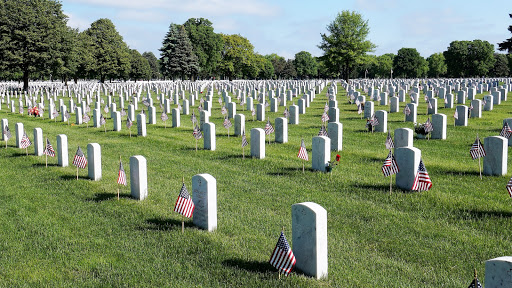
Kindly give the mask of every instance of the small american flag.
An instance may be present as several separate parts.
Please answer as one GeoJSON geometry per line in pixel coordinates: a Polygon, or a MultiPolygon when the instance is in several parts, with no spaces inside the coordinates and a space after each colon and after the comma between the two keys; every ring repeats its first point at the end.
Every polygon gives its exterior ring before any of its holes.
{"type": "Polygon", "coordinates": [[[278,269],[280,273],[287,275],[291,272],[296,262],[295,256],[294,255],[283,232],[281,232],[279,239],[269,261],[272,266],[278,269]]]}
{"type": "Polygon", "coordinates": [[[108,106],[105,106],[104,108],[104,112],[107,113],[109,112],[109,110],[108,106]]]}
{"type": "Polygon", "coordinates": [[[162,112],[161,117],[160,117],[163,122],[164,120],[164,122],[168,120],[168,115],[164,112],[162,112]]]}
{"type": "MultiPolygon", "coordinates": [[[[219,104],[222,104],[222,99],[220,96],[218,100],[219,104]]],[[[220,92],[217,94],[220,95],[220,92]]]]}
{"type": "Polygon", "coordinates": [[[221,109],[221,114],[225,115],[226,113],[227,115],[227,109],[223,106],[221,109]]]}
{"type": "Polygon", "coordinates": [[[127,114],[125,110],[126,109],[122,109],[120,113],[121,116],[126,116],[127,114]]]}
{"type": "Polygon", "coordinates": [[[68,111],[65,111],[64,115],[65,113],[65,118],[68,119],[70,119],[70,115],[68,111]]]}
{"type": "Polygon", "coordinates": [[[100,118],[100,125],[105,125],[106,123],[106,121],[103,115],[101,113],[100,118]]]}
{"type": "Polygon", "coordinates": [[[87,115],[89,114],[84,114],[82,121],[85,123],[88,123],[90,120],[90,116],[87,115]]]}
{"type": "Polygon", "coordinates": [[[326,130],[325,126],[322,125],[320,130],[318,134],[318,136],[323,136],[328,137],[328,134],[326,130]]]}
{"type": "Polygon", "coordinates": [[[20,147],[24,149],[28,147],[32,144],[25,131],[24,132],[24,133],[21,140],[20,147]]]}
{"type": "Polygon", "coordinates": [[[322,122],[326,122],[329,121],[329,117],[327,113],[324,112],[322,115],[322,122]]]}
{"type": "Polygon", "coordinates": [[[394,148],[394,142],[391,136],[389,130],[388,133],[385,143],[386,149],[390,150],[390,149],[394,148]]]}
{"type": "Polygon", "coordinates": [[[19,113],[22,114],[24,113],[24,109],[21,105],[19,108],[19,113]]]}
{"type": "Polygon", "coordinates": [[[174,210],[176,212],[177,212],[185,217],[189,218],[192,217],[195,206],[188,192],[184,183],[183,184],[181,190],[175,205],[174,210]]]}
{"type": "Polygon", "coordinates": [[[252,116],[255,116],[256,112],[255,109],[252,109],[251,112],[252,116]]]}
{"type": "Polygon", "coordinates": [[[362,104],[358,104],[358,114],[360,114],[364,111],[363,110],[362,104]]]}
{"type": "Polygon", "coordinates": [[[193,111],[191,116],[191,120],[194,125],[197,121],[197,119],[195,115],[195,112],[193,111]]]}
{"type": "Polygon", "coordinates": [[[270,122],[270,120],[268,120],[265,126],[265,134],[268,135],[274,132],[274,129],[270,122]]]}
{"type": "Polygon", "coordinates": [[[232,128],[232,124],[231,122],[226,116],[225,119],[223,123],[224,128],[229,129],[231,126],[232,128]]]}
{"type": "Polygon", "coordinates": [[[72,164],[77,167],[84,169],[87,165],[87,160],[79,146],[76,153],[72,164]]]}
{"type": "Polygon", "coordinates": [[[301,144],[297,157],[303,160],[308,161],[309,161],[308,156],[307,150],[306,149],[304,140],[302,138],[301,143],[301,144]]]}
{"type": "Polygon", "coordinates": [[[270,105],[268,101],[265,101],[265,107],[269,107],[270,105]]]}
{"type": "Polygon", "coordinates": [[[54,109],[52,115],[54,118],[58,116],[58,112],[55,108],[55,107],[52,108],[54,109]]]}
{"type": "Polygon", "coordinates": [[[416,191],[426,191],[430,189],[432,185],[432,183],[428,173],[425,166],[424,165],[422,159],[420,159],[420,162],[418,168],[413,185],[411,189],[411,190],[416,191]]]}
{"type": "Polygon", "coordinates": [[[127,186],[127,179],[126,174],[122,163],[120,160],[119,169],[117,183],[122,185],[127,186]]]}
{"type": "Polygon", "coordinates": [[[474,279],[468,287],[469,288],[483,288],[481,284],[478,279],[478,278],[475,277],[474,279]]]}
{"type": "Polygon", "coordinates": [[[127,119],[126,126],[129,130],[130,127],[132,127],[133,123],[131,119],[130,118],[129,116],[127,119]]]}
{"type": "Polygon", "coordinates": [[[399,168],[398,167],[395,159],[394,156],[390,150],[389,153],[386,159],[385,160],[383,165],[381,169],[385,177],[386,177],[390,176],[399,172],[399,168]]]}
{"type": "Polygon", "coordinates": [[[482,106],[485,106],[487,102],[485,99],[483,99],[482,106]]]}
{"type": "Polygon", "coordinates": [[[459,117],[457,109],[455,109],[454,116],[452,116],[456,119],[460,118],[459,117]]]}
{"type": "Polygon", "coordinates": [[[474,143],[470,149],[470,154],[473,160],[486,156],[486,153],[482,145],[478,136],[477,137],[474,143]]]}
{"type": "Polygon", "coordinates": [[[179,111],[180,110],[181,111],[182,110],[182,106],[178,103],[177,107],[179,111]]]}
{"type": "Polygon", "coordinates": [[[286,107],[283,113],[283,115],[285,118],[289,118],[289,112],[287,108],[286,107]]]}
{"type": "Polygon", "coordinates": [[[512,178],[510,178],[508,184],[507,182],[507,186],[506,187],[510,197],[512,197],[512,178]]]}
{"type": "Polygon", "coordinates": [[[499,135],[500,136],[507,138],[507,139],[511,137],[512,133],[512,131],[507,122],[506,121],[503,125],[503,127],[499,135]]]}
{"type": "Polygon", "coordinates": [[[428,109],[433,109],[433,107],[430,101],[427,101],[428,105],[428,109]]]}
{"type": "Polygon", "coordinates": [[[372,126],[376,126],[379,125],[379,122],[374,113],[371,117],[370,122],[370,123],[372,126]]]}
{"type": "Polygon", "coordinates": [[[47,138],[45,150],[44,149],[43,154],[47,155],[51,157],[55,157],[55,151],[48,138],[47,138]]]}
{"type": "Polygon", "coordinates": [[[245,131],[243,131],[242,136],[242,142],[241,146],[244,147],[248,145],[248,143],[245,133],[245,131]]]}
{"type": "Polygon", "coordinates": [[[193,131],[193,135],[196,140],[198,140],[202,138],[203,137],[202,133],[197,125],[196,125],[193,131]]]}
{"type": "Polygon", "coordinates": [[[429,117],[426,122],[425,122],[423,126],[424,126],[424,129],[426,133],[432,132],[433,131],[433,127],[432,122],[431,124],[429,117]]]}
{"type": "Polygon", "coordinates": [[[5,141],[9,140],[12,136],[12,135],[8,126],[6,125],[4,128],[3,135],[4,133],[4,139],[5,141]]]}
{"type": "Polygon", "coordinates": [[[408,116],[411,114],[411,110],[410,110],[409,106],[406,105],[404,109],[404,113],[407,117],[408,116]]]}
{"type": "Polygon", "coordinates": [[[324,113],[326,113],[329,109],[329,105],[328,107],[327,101],[324,107],[324,113]]]}

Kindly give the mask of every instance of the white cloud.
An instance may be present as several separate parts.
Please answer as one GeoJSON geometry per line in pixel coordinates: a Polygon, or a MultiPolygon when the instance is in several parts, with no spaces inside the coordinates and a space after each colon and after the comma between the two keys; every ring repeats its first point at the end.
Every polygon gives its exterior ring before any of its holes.
{"type": "Polygon", "coordinates": [[[144,10],[128,10],[122,9],[117,15],[118,18],[124,20],[140,21],[149,22],[159,22],[163,21],[167,19],[167,18],[168,17],[161,13],[156,11],[144,10]]]}
{"type": "Polygon", "coordinates": [[[153,9],[166,10],[170,12],[186,12],[202,14],[217,15],[242,14],[246,15],[267,16],[275,15],[279,9],[276,5],[269,5],[260,1],[252,0],[191,0],[187,1],[173,0],[148,0],[144,1],[136,0],[111,0],[107,1],[103,0],[69,0],[69,2],[79,3],[93,5],[131,9],[153,9]]]}
{"type": "Polygon", "coordinates": [[[69,18],[67,24],[69,27],[73,28],[77,28],[81,31],[82,31],[89,28],[91,23],[89,20],[82,18],[70,13],[64,11],[64,14],[68,16],[69,18]]]}

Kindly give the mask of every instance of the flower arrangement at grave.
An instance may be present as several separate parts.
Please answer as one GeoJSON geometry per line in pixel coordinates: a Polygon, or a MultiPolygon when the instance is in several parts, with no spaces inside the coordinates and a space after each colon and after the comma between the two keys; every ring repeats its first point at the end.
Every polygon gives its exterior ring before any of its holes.
{"type": "Polygon", "coordinates": [[[328,161],[327,164],[326,168],[326,172],[332,172],[332,170],[336,168],[339,164],[340,158],[341,156],[338,154],[336,154],[335,159],[334,161],[328,161]]]}
{"type": "Polygon", "coordinates": [[[420,123],[416,125],[414,129],[419,138],[423,138],[431,132],[433,131],[432,124],[430,121],[430,119],[429,119],[424,123],[420,123]]]}

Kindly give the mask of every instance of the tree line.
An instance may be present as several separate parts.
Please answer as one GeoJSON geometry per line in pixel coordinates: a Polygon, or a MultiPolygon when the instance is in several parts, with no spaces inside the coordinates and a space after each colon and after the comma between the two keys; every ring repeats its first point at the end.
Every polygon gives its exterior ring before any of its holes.
{"type": "MultiPolygon", "coordinates": [[[[0,79],[23,81],[26,90],[29,79],[59,79],[65,82],[80,79],[97,79],[102,82],[110,80],[189,79],[254,79],[361,78],[473,77],[494,76],[510,76],[512,69],[511,38],[499,44],[499,49],[508,51],[508,55],[494,53],[494,46],[488,42],[480,40],[451,42],[446,51],[423,58],[415,48],[401,48],[396,54],[372,55],[376,45],[367,39],[370,30],[367,22],[358,12],[342,11],[327,27],[327,34],[321,34],[322,41],[318,46],[325,54],[316,58],[306,51],[297,52],[292,60],[275,54],[262,55],[254,51],[254,47],[248,39],[238,34],[230,35],[215,33],[213,25],[207,18],[191,18],[182,24],[171,23],[159,50],[161,54],[159,59],[151,52],[140,53],[126,44],[110,19],[99,19],[91,24],[89,28],[81,32],[67,26],[68,17],[62,12],[61,4],[54,0],[0,0],[0,79]]],[[[512,24],[508,31],[512,32],[512,24]]]]}

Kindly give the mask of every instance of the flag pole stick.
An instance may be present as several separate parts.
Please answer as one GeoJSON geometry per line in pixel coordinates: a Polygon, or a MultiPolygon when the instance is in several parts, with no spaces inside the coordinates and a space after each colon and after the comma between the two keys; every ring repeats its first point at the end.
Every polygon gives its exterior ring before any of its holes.
{"type": "Polygon", "coordinates": [[[26,152],[26,156],[28,156],[28,147],[25,148],[26,152]]]}
{"type": "Polygon", "coordinates": [[[392,181],[393,175],[390,175],[390,194],[392,194],[392,181]]]}
{"type": "Polygon", "coordinates": [[[130,139],[131,137],[131,127],[130,125],[129,131],[130,139]]]}
{"type": "MultiPolygon", "coordinates": [[[[46,169],[48,164],[47,160],[48,158],[47,159],[48,155],[46,151],[45,156],[45,163],[46,169]]],[[[47,139],[46,144],[48,142],[48,138],[46,136],[46,141],[47,139]]],[[[47,149],[47,147],[45,147],[45,152],[47,149]]]]}
{"type": "Polygon", "coordinates": [[[481,165],[481,159],[480,161],[481,157],[477,158],[479,159],[479,172],[481,180],[482,180],[481,165]]]}
{"type": "MultiPolygon", "coordinates": [[[[184,234],[184,216],[182,213],[182,234],[184,234]]],[[[184,176],[182,176],[182,184],[184,184],[184,176]]]]}
{"type": "Polygon", "coordinates": [[[78,171],[79,167],[77,165],[76,172],[76,178],[78,181],[78,177],[79,169],[78,171]]]}
{"type": "Polygon", "coordinates": [[[302,160],[302,165],[303,175],[305,172],[305,166],[304,162],[306,161],[302,160]]]}

